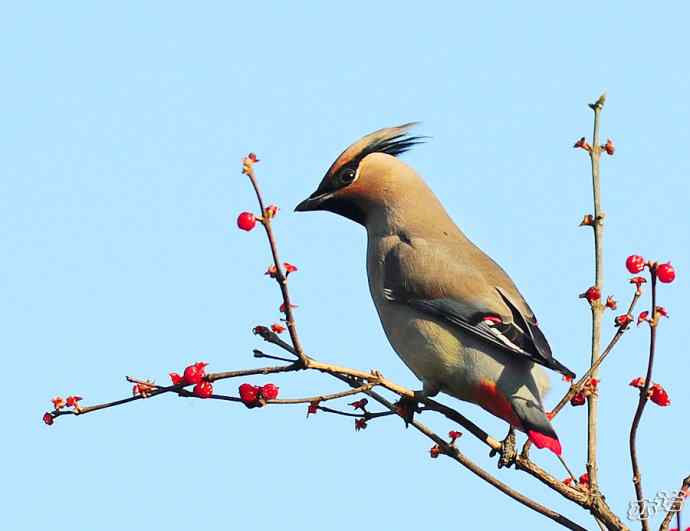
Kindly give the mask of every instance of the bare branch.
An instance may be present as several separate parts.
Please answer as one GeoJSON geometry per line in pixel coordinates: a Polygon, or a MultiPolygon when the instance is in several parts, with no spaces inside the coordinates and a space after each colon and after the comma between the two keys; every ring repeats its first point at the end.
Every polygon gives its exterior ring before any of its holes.
{"type": "MultiPolygon", "coordinates": [[[[594,119],[592,145],[590,152],[594,209],[593,225],[595,254],[595,287],[603,293],[604,275],[603,239],[604,235],[604,215],[601,206],[600,168],[601,148],[599,138],[599,130],[600,114],[605,102],[606,96],[604,92],[595,103],[590,106],[594,112],[594,119]]],[[[591,489],[595,492],[598,488],[597,446],[598,442],[597,428],[598,408],[598,397],[595,392],[588,396],[587,444],[587,468],[591,489]]],[[[592,318],[591,365],[593,366],[599,357],[601,336],[601,323],[605,307],[599,299],[591,303],[592,318]]],[[[591,378],[596,378],[599,370],[595,369],[591,373],[591,378]]]]}
{"type": "MultiPolygon", "coordinates": [[[[637,407],[630,431],[629,442],[632,469],[633,473],[633,482],[636,494],[638,504],[642,518],[641,523],[643,531],[649,531],[648,514],[644,498],[642,483],[642,477],[637,454],[637,442],[636,437],[640,421],[646,405],[649,399],[649,389],[651,385],[655,352],[657,324],[658,320],[655,314],[653,316],[650,325],[650,339],[648,363],[646,377],[643,388],[641,389],[637,407]]],[[[657,280],[656,271],[651,267],[651,294],[653,313],[656,314],[656,282],[657,280]]]]}
{"type": "MultiPolygon", "coordinates": [[[[684,504],[685,499],[690,495],[690,474],[684,478],[679,491],[679,498],[671,509],[667,513],[658,531],[667,531],[668,529],[674,514],[680,514],[684,504]]],[[[680,523],[679,525],[679,531],[680,531],[680,523]]]]}

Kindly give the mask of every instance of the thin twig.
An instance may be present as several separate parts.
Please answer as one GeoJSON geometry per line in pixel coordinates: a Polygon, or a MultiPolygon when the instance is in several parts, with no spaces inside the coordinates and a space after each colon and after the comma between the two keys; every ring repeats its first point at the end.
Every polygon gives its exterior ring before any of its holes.
{"type": "Polygon", "coordinates": [[[638,427],[644,410],[649,398],[648,394],[652,379],[656,340],[657,321],[656,310],[656,271],[652,268],[651,275],[651,287],[652,319],[650,323],[650,339],[648,363],[646,377],[643,388],[641,389],[637,407],[630,431],[629,441],[630,453],[633,476],[633,482],[636,494],[638,506],[642,512],[642,516],[641,523],[643,531],[649,531],[648,515],[645,504],[642,483],[642,478],[638,460],[636,439],[638,427]]]}
{"type": "Polygon", "coordinates": [[[267,403],[272,404],[296,404],[318,402],[323,402],[345,397],[365,392],[373,388],[375,384],[369,383],[352,389],[330,394],[326,394],[303,398],[285,399],[279,399],[267,400],[267,403]]]}
{"type": "Polygon", "coordinates": [[[278,361],[283,361],[287,362],[292,363],[294,360],[278,356],[267,354],[257,349],[253,349],[253,354],[255,358],[263,358],[270,359],[278,361]]]}
{"type": "MultiPolygon", "coordinates": [[[[596,371],[627,330],[629,330],[629,326],[620,326],[616,331],[605,349],[586,373],[579,379],[577,383],[573,384],[551,412],[551,418],[555,417],[572,398],[577,393],[586,385],[592,376],[593,372],[596,371]]],[[[631,315],[641,295],[640,290],[636,290],[632,300],[626,313],[631,315]]]]}
{"type": "MultiPolygon", "coordinates": [[[[452,446],[422,423],[414,419],[409,423],[440,447],[443,453],[449,456],[476,475],[510,497],[527,507],[547,517],[566,528],[578,531],[585,531],[585,529],[559,513],[527,497],[494,477],[469,459],[454,446],[452,446]]],[[[370,390],[367,394],[389,409],[393,409],[395,406],[379,394],[370,390]]]]}
{"type": "Polygon", "coordinates": [[[287,277],[284,272],[278,253],[277,244],[272,228],[271,216],[266,215],[266,209],[264,203],[253,168],[253,163],[247,164],[246,159],[244,167],[254,189],[260,209],[262,217],[262,224],[265,230],[269,243],[276,271],[275,278],[280,288],[282,296],[284,312],[286,317],[286,323],[292,344],[300,361],[303,365],[308,361],[298,335],[291,302],[290,296],[287,285],[287,277]]]}
{"type": "MultiPolygon", "coordinates": [[[[677,506],[675,503],[667,513],[658,531],[667,531],[674,514],[680,515],[684,504],[685,498],[690,495],[690,474],[684,478],[684,479],[679,490],[679,497],[677,506]]],[[[680,522],[678,522],[677,526],[680,531],[681,529],[680,522]]]]}
{"type": "MultiPolygon", "coordinates": [[[[525,472],[570,500],[588,510],[595,516],[601,519],[609,529],[625,530],[627,528],[613,512],[602,497],[591,497],[588,493],[568,487],[559,479],[550,474],[530,460],[527,455],[523,454],[516,457],[516,468],[525,472]]],[[[415,399],[416,396],[414,392],[387,380],[377,373],[369,373],[338,366],[316,362],[312,357],[307,367],[325,372],[353,386],[351,377],[366,379],[372,378],[376,379],[377,384],[390,390],[402,397],[415,399]]],[[[430,410],[438,412],[465,428],[493,450],[500,453],[502,449],[501,443],[489,435],[474,423],[453,409],[429,398],[418,399],[430,410]]],[[[288,352],[292,352],[292,347],[284,342],[279,343],[268,339],[266,340],[280,346],[288,352]]],[[[369,396],[379,395],[373,391],[368,391],[369,396]]]]}

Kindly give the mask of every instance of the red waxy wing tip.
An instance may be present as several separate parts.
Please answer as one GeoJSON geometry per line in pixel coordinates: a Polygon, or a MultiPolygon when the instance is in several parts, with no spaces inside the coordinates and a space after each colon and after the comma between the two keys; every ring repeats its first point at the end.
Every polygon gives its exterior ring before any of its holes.
{"type": "Polygon", "coordinates": [[[528,430],[527,433],[529,440],[533,442],[539,449],[547,448],[560,457],[562,449],[561,445],[559,440],[540,433],[533,430],[528,430]]]}

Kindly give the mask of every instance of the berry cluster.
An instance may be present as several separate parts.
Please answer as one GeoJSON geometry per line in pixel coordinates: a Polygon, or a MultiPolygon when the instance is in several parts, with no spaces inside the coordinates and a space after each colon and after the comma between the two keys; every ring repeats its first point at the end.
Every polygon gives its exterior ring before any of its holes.
{"type": "Polygon", "coordinates": [[[53,405],[53,412],[45,412],[42,418],[43,422],[49,426],[54,423],[54,418],[58,415],[60,410],[64,408],[73,408],[76,412],[80,411],[79,401],[83,400],[81,396],[74,395],[70,395],[65,398],[56,395],[51,401],[53,405]]]}
{"type": "Polygon", "coordinates": [[[267,400],[273,400],[277,398],[279,394],[279,387],[271,383],[266,384],[262,386],[256,386],[248,383],[244,383],[239,386],[240,398],[247,408],[262,407],[267,400]]]}
{"type": "MultiPolygon", "coordinates": [[[[647,267],[658,279],[661,283],[671,283],[675,280],[676,274],[674,269],[670,262],[662,263],[660,264],[653,261],[646,261],[641,255],[630,255],[626,260],[626,267],[631,274],[637,274],[643,271],[647,267]]],[[[640,283],[645,281],[636,280],[634,283],[640,283]]]]}
{"type": "MultiPolygon", "coordinates": [[[[654,383],[649,387],[648,394],[648,398],[654,403],[662,407],[670,406],[671,402],[670,398],[666,390],[659,383],[654,383]]],[[[628,384],[631,386],[643,390],[645,386],[645,379],[641,377],[637,377],[628,384]]]]}
{"type": "Polygon", "coordinates": [[[212,396],[213,392],[213,386],[211,382],[206,379],[205,367],[209,364],[205,362],[197,362],[186,367],[181,375],[175,372],[169,373],[173,385],[195,385],[192,391],[198,398],[208,398],[212,396]]]}

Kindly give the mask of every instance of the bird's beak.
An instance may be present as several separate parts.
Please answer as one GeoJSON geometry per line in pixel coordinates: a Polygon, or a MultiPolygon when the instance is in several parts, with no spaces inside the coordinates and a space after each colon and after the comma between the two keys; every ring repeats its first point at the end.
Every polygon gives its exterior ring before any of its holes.
{"type": "Polygon", "coordinates": [[[295,208],[295,212],[300,212],[320,210],[323,203],[331,197],[332,197],[333,193],[322,193],[314,192],[311,196],[299,203],[295,208]]]}

